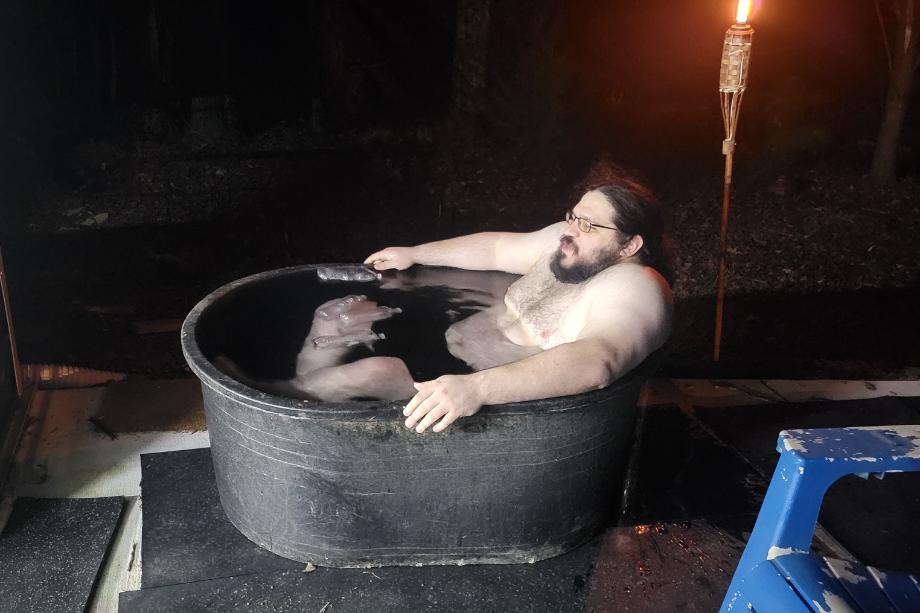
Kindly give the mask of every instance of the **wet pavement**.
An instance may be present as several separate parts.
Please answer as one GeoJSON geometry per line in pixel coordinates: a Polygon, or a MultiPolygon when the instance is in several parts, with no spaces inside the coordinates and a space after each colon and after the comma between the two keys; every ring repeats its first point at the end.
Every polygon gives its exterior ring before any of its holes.
{"type": "MultiPolygon", "coordinates": [[[[845,477],[833,485],[826,495],[819,521],[845,548],[864,564],[916,573],[920,568],[920,528],[915,520],[920,516],[920,473],[886,474],[884,479],[864,479],[854,476],[845,477]]],[[[767,404],[737,411],[726,408],[694,408],[695,414],[721,438],[738,450],[760,474],[770,477],[777,460],[775,434],[784,429],[920,424],[920,397],[885,397],[876,399],[829,402],[800,402],[767,404]]]]}

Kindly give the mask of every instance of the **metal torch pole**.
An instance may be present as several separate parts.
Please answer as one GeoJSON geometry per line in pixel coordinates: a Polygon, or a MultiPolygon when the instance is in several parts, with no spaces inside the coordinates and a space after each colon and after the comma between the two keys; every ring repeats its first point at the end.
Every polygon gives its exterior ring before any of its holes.
{"type": "Polygon", "coordinates": [[[719,254],[719,264],[713,360],[718,361],[720,357],[726,274],[726,259],[728,247],[728,229],[735,137],[742,99],[746,86],[753,30],[750,26],[743,24],[735,24],[726,31],[723,49],[719,91],[726,137],[723,142],[722,150],[725,160],[719,254]]]}

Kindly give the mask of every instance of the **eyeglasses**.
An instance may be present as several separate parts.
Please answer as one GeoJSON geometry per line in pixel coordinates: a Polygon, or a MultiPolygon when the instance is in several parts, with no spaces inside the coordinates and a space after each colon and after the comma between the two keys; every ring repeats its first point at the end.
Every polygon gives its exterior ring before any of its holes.
{"type": "Polygon", "coordinates": [[[601,228],[613,230],[617,230],[616,227],[602,225],[592,222],[585,218],[575,215],[573,210],[568,210],[565,215],[565,219],[568,224],[572,224],[573,222],[577,222],[578,230],[584,233],[588,233],[592,231],[593,228],[601,228]]]}

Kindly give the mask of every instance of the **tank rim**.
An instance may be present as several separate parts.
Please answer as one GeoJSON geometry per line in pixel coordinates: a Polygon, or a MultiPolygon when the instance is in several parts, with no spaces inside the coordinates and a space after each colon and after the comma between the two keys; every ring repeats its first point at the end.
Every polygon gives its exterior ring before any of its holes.
{"type": "MultiPolygon", "coordinates": [[[[400,413],[405,401],[357,400],[341,402],[308,401],[269,394],[250,387],[221,372],[205,357],[198,344],[195,333],[200,316],[212,305],[250,284],[287,275],[302,273],[326,266],[346,265],[342,263],[322,263],[286,267],[257,273],[229,282],[209,293],[193,307],[182,323],[180,341],[184,357],[191,370],[203,384],[218,393],[257,410],[270,411],[307,418],[356,419],[381,417],[381,410],[388,409],[400,413]]],[[[587,406],[593,406],[621,393],[639,380],[646,378],[650,370],[649,363],[655,361],[650,358],[609,386],[577,394],[543,399],[483,406],[478,414],[516,414],[536,412],[561,412],[574,411],[587,406]]]]}

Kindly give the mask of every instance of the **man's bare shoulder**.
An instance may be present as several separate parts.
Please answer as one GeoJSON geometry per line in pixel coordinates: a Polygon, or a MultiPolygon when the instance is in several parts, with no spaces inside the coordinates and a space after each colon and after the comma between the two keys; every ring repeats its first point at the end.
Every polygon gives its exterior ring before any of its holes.
{"type": "Polygon", "coordinates": [[[588,318],[582,335],[612,339],[621,349],[630,348],[636,363],[655,349],[663,345],[670,333],[673,314],[673,305],[670,287],[664,278],[652,268],[632,263],[616,264],[598,274],[589,282],[588,295],[589,305],[588,318]]]}
{"type": "Polygon", "coordinates": [[[671,290],[666,280],[654,268],[634,263],[620,263],[612,266],[598,273],[588,282],[587,293],[593,300],[612,301],[626,300],[630,301],[638,299],[645,301],[663,302],[668,304],[672,302],[671,290]]]}

